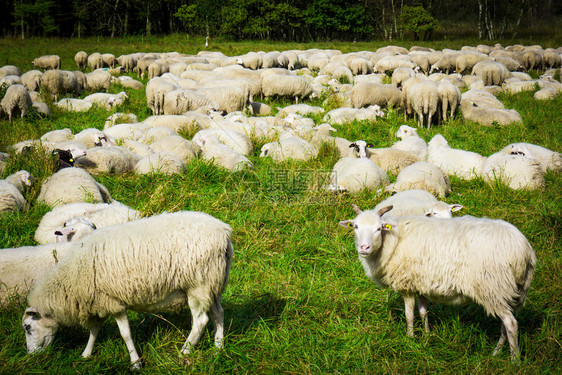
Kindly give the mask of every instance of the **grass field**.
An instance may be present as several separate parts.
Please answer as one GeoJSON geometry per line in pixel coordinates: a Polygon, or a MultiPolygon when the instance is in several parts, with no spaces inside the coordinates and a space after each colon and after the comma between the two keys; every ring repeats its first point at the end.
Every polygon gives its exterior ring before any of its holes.
{"type": "MultiPolygon", "coordinates": [[[[490,356],[500,335],[500,322],[475,305],[457,308],[432,303],[429,316],[432,332],[425,335],[418,317],[415,323],[415,338],[407,338],[403,303],[398,293],[376,287],[364,274],[355,251],[352,233],[339,226],[337,221],[353,218],[352,202],[363,208],[373,207],[389,193],[362,193],[353,195],[309,194],[299,183],[301,177],[322,175],[319,171],[330,170],[337,159],[335,150],[325,146],[318,157],[308,162],[289,162],[278,164],[258,156],[265,139],[254,139],[254,171],[233,174],[198,159],[187,166],[186,173],[171,176],[99,175],[95,178],[108,188],[113,198],[149,215],[167,211],[200,209],[232,225],[235,256],[229,285],[224,296],[226,339],[225,349],[216,353],[212,343],[213,328],[211,323],[194,352],[185,359],[177,356],[191,325],[187,308],[179,314],[145,314],[129,313],[134,340],[144,363],[141,373],[276,374],[479,373],[557,374],[562,372],[562,276],[562,175],[548,172],[544,191],[514,191],[498,183],[491,186],[479,179],[466,181],[451,177],[453,193],[445,201],[464,205],[463,214],[507,220],[517,226],[531,242],[537,256],[537,267],[525,307],[518,315],[522,363],[511,363],[507,347],[496,357],[490,356]]],[[[15,301],[0,307],[0,374],[60,374],[127,373],[130,360],[113,318],[106,321],[90,359],[80,358],[89,334],[78,328],[62,328],[48,350],[36,355],[27,355],[21,319],[26,303],[15,301]]],[[[487,156],[516,141],[534,143],[562,152],[562,95],[551,101],[536,102],[532,92],[512,95],[502,94],[498,98],[509,108],[515,109],[523,116],[523,124],[485,127],[459,117],[441,126],[417,130],[426,141],[441,132],[453,148],[462,148],[487,156]]],[[[143,51],[197,53],[203,45],[203,39],[178,37],[110,40],[0,39],[0,65],[15,64],[24,72],[32,68],[30,61],[41,54],[60,54],[63,69],[75,70],[73,56],[78,50],[106,52],[116,54],[143,51]]],[[[26,212],[5,214],[0,217],[0,248],[34,245],[33,234],[41,218],[50,208],[34,203],[42,181],[53,172],[50,157],[38,155],[12,157],[4,176],[24,168],[37,177],[37,184],[25,193],[32,207],[26,212]]],[[[74,133],[89,127],[103,128],[108,111],[96,108],[82,114],[64,113],[54,109],[49,120],[31,116],[8,123],[4,117],[0,121],[0,151],[5,151],[7,146],[26,139],[37,138],[49,130],[69,127],[74,133]]],[[[338,127],[337,135],[351,140],[363,139],[381,148],[396,142],[395,132],[404,122],[402,112],[391,110],[378,122],[356,122],[338,127]]],[[[232,56],[250,51],[319,48],[336,48],[345,52],[376,49],[385,43],[298,45],[220,42],[212,41],[210,48],[232,56]]],[[[150,116],[144,92],[126,89],[130,100],[115,111],[136,113],[140,120],[150,116]]],[[[438,49],[479,44],[475,40],[425,43],[438,49]]],[[[556,41],[502,41],[503,45],[518,43],[557,47],[556,41]]],[[[280,106],[292,103],[268,100],[269,104],[280,106]]],[[[122,91],[117,85],[110,92],[122,91]]],[[[321,106],[321,99],[310,103],[321,106]]],[[[405,123],[416,126],[412,118],[405,123]]],[[[395,43],[409,47],[412,43],[395,43]]]]}

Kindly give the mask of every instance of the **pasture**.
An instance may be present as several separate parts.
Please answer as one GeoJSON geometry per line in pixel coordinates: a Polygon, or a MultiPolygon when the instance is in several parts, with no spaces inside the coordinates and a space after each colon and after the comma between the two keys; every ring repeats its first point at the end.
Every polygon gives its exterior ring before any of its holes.
{"type": "MultiPolygon", "coordinates": [[[[271,374],[478,373],[514,373],[525,374],[562,372],[562,175],[551,171],[545,175],[546,187],[539,191],[512,190],[500,183],[488,184],[479,178],[466,181],[451,175],[452,194],[443,200],[464,205],[462,212],[454,214],[503,219],[515,225],[529,240],[537,255],[537,266],[525,307],[517,314],[522,363],[511,363],[507,345],[498,356],[490,356],[500,335],[500,320],[487,316],[480,306],[453,307],[430,303],[429,316],[431,332],[426,335],[416,315],[414,339],[406,336],[403,299],[390,289],[380,289],[366,277],[357,257],[352,233],[338,225],[338,221],[355,217],[351,204],[370,209],[391,193],[365,191],[355,194],[309,193],[300,182],[302,178],[313,178],[332,168],[339,156],[334,148],[323,146],[317,157],[306,162],[290,161],[279,163],[259,157],[261,146],[271,140],[254,137],[253,171],[231,173],[199,158],[188,164],[185,173],[172,175],[99,174],[94,177],[108,188],[113,198],[149,216],[166,211],[193,210],[206,212],[233,226],[234,260],[229,283],[223,298],[226,342],[224,350],[216,352],[212,342],[213,330],[211,322],[195,350],[185,359],[178,354],[192,323],[187,308],[179,314],[129,314],[134,341],[144,363],[141,373],[271,374]]],[[[107,320],[102,329],[91,358],[80,358],[89,333],[78,328],[62,328],[50,348],[38,355],[27,355],[21,320],[26,302],[15,300],[0,307],[0,374],[54,373],[127,373],[130,359],[113,318],[107,320]]],[[[505,126],[485,126],[463,119],[462,114],[444,124],[417,131],[426,141],[441,133],[451,146],[489,156],[512,142],[529,142],[562,153],[562,94],[550,101],[535,101],[532,91],[513,94],[499,93],[498,100],[520,113],[524,122],[505,126]]],[[[22,73],[32,68],[31,59],[44,54],[58,54],[62,60],[62,69],[77,70],[73,57],[80,50],[114,54],[175,51],[194,55],[203,48],[204,39],[177,36],[160,38],[96,39],[0,39],[0,65],[17,65],[22,73]]],[[[49,130],[69,128],[75,133],[92,126],[102,130],[106,118],[114,112],[133,112],[140,122],[152,114],[147,106],[145,92],[113,85],[109,92],[126,91],[130,99],[111,111],[96,107],[85,113],[64,112],[51,106],[51,118],[32,115],[9,123],[5,117],[0,119],[0,151],[22,140],[38,138],[49,130]]],[[[31,206],[28,211],[0,215],[0,248],[34,245],[33,235],[41,218],[51,208],[35,202],[42,181],[54,171],[50,155],[38,153],[11,156],[3,177],[22,169],[29,170],[38,181],[24,194],[31,206]]],[[[352,141],[362,139],[378,147],[390,147],[397,139],[395,134],[401,124],[417,125],[411,116],[405,122],[401,109],[383,109],[386,115],[375,122],[359,121],[336,126],[336,135],[352,141]]],[[[212,40],[208,48],[232,56],[250,51],[319,48],[335,48],[345,52],[377,49],[384,43],[261,44],[249,42],[239,43],[212,40]]],[[[474,40],[423,44],[438,49],[453,48],[480,43],[474,40]]],[[[285,99],[263,99],[274,108],[294,103],[285,99]]],[[[304,102],[322,107],[325,96],[304,102]]],[[[187,129],[179,134],[191,140],[194,131],[187,129]]],[[[323,114],[310,116],[316,124],[322,123],[323,114]]],[[[542,47],[559,47],[542,40],[542,47]]],[[[536,79],[542,72],[529,72],[536,79]]],[[[409,48],[413,43],[395,43],[409,48]]]]}

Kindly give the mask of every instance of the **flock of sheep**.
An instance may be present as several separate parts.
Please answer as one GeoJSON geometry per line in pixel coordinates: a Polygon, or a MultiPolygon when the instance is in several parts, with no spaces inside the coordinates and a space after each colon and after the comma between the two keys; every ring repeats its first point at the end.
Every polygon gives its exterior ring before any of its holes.
{"type": "MultiPolygon", "coordinates": [[[[561,93],[562,84],[554,79],[554,69],[560,69],[562,51],[531,46],[477,46],[454,51],[388,46],[373,52],[342,53],[335,50],[318,50],[254,53],[231,57],[213,51],[187,56],[178,53],[114,55],[78,52],[75,58],[79,71],[62,70],[59,56],[41,56],[32,61],[36,69],[21,74],[17,66],[0,67],[0,82],[8,86],[0,108],[10,118],[27,115],[33,109],[47,117],[51,109],[42,101],[48,94],[63,111],[88,111],[94,104],[112,111],[128,100],[127,93],[106,94],[112,84],[146,91],[147,105],[155,115],[139,122],[135,114],[117,112],[108,117],[102,129],[90,128],[73,135],[69,129],[58,129],[11,146],[9,154],[0,152],[0,171],[3,175],[7,159],[32,147],[54,153],[58,158],[57,171],[43,182],[37,200],[54,208],[42,218],[35,235],[38,246],[0,250],[0,300],[32,286],[23,320],[29,353],[44,349],[51,341],[60,325],[81,325],[91,332],[83,357],[90,356],[104,317],[114,315],[135,367],[141,364],[132,340],[126,310],[149,311],[177,310],[188,304],[193,317],[193,327],[181,351],[186,355],[197,342],[211,315],[216,329],[215,346],[222,347],[224,339],[223,315],[220,298],[227,285],[233,254],[230,226],[202,212],[176,212],[142,218],[139,212],[112,199],[107,188],[95,180],[95,173],[181,173],[192,159],[200,157],[232,172],[251,168],[255,137],[271,140],[261,148],[260,157],[270,157],[275,162],[315,159],[322,145],[328,143],[340,153],[330,182],[320,188],[335,192],[385,189],[397,193],[366,212],[354,207],[358,217],[339,223],[353,228],[358,255],[369,278],[400,293],[404,297],[409,335],[413,335],[413,311],[417,295],[422,320],[428,331],[427,307],[430,300],[452,304],[479,303],[488,314],[501,318],[502,330],[494,355],[508,339],[513,359],[518,359],[517,322],[513,316],[525,303],[536,262],[532,247],[518,229],[504,221],[470,217],[451,218],[462,206],[437,200],[451,194],[450,174],[462,179],[482,178],[489,183],[499,179],[513,189],[537,189],[545,186],[544,174],[549,170],[562,171],[562,155],[535,144],[512,143],[490,157],[451,147],[439,133],[427,143],[412,126],[402,125],[396,134],[400,140],[387,148],[376,148],[364,141],[333,137],[334,127],[357,120],[377,121],[388,107],[402,107],[405,118],[413,114],[421,128],[456,117],[459,108],[465,118],[486,125],[497,123],[505,125],[522,120],[516,111],[504,108],[494,93],[541,89],[534,96],[540,101],[561,93]],[[275,111],[256,99],[266,97],[290,97],[297,103],[275,111]],[[341,104],[326,114],[323,108],[297,102],[310,97],[326,97],[328,102],[341,104]],[[540,79],[533,79],[523,70],[548,69],[540,79]],[[190,141],[177,134],[186,127],[197,131],[190,141]],[[146,87],[125,72],[149,77],[146,87]],[[324,114],[322,124],[316,124],[309,114],[324,114]],[[410,263],[415,256],[417,272],[403,266],[410,263]],[[74,98],[85,91],[91,94],[81,99],[74,98]],[[389,174],[397,176],[390,185],[389,174]],[[433,279],[415,275],[435,275],[433,279]],[[390,75],[392,83],[383,83],[390,75]]],[[[23,210],[29,205],[21,194],[34,178],[24,170],[0,180],[0,212],[23,210]]]]}

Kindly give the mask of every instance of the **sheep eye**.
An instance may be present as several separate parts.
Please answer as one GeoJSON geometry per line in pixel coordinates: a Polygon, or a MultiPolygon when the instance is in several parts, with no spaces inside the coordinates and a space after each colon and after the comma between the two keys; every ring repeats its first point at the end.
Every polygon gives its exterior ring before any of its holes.
{"type": "Polygon", "coordinates": [[[354,229],[358,229],[358,227],[355,223],[353,226],[354,229]]]}

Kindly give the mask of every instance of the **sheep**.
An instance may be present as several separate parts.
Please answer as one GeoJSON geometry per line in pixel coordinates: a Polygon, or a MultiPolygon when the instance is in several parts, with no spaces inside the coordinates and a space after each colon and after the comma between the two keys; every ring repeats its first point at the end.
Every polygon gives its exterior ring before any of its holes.
{"type": "Polygon", "coordinates": [[[258,116],[268,116],[272,114],[272,107],[264,103],[258,102],[250,102],[248,106],[248,110],[251,115],[258,116]]]}
{"type": "Polygon", "coordinates": [[[443,197],[448,196],[451,192],[451,187],[449,177],[438,167],[430,163],[422,161],[419,161],[408,166],[402,169],[398,175],[395,183],[389,185],[387,190],[397,192],[412,189],[420,189],[425,190],[438,197],[443,197]]]}
{"type": "Polygon", "coordinates": [[[448,75],[452,70],[456,69],[456,64],[457,58],[460,54],[446,53],[441,56],[438,61],[431,65],[431,70],[430,68],[429,75],[436,71],[439,72],[444,72],[448,75]]]}
{"type": "Polygon", "coordinates": [[[201,148],[202,158],[210,161],[214,164],[221,166],[232,172],[250,168],[253,168],[253,165],[247,157],[237,152],[232,148],[220,142],[216,136],[212,134],[204,134],[197,140],[197,145],[201,148]]]}
{"type": "Polygon", "coordinates": [[[79,325],[90,329],[90,337],[82,356],[89,357],[103,320],[110,315],[114,315],[129,352],[133,369],[138,369],[142,364],[131,337],[126,308],[141,312],[177,311],[188,303],[192,314],[192,329],[180,352],[186,356],[198,341],[207,322],[209,312],[215,326],[215,346],[222,349],[224,341],[223,311],[220,300],[228,282],[233,255],[230,226],[205,213],[188,211],[163,214],[120,225],[100,229],[70,246],[73,255],[36,283],[28,296],[28,306],[22,320],[26,335],[28,353],[39,352],[49,345],[59,325],[79,325]],[[84,272],[84,267],[91,271],[84,272]],[[146,272],[148,266],[152,271],[146,272]]]}
{"type": "Polygon", "coordinates": [[[161,138],[154,142],[150,144],[150,149],[154,152],[163,152],[170,151],[174,153],[180,157],[185,164],[190,160],[196,157],[197,153],[195,145],[190,141],[178,135],[170,135],[161,138]]]}
{"type": "Polygon", "coordinates": [[[116,78],[114,77],[108,72],[104,70],[97,70],[85,74],[86,80],[86,88],[90,91],[94,91],[94,92],[102,90],[108,91],[110,87],[111,83],[116,82],[116,78]]]}
{"type": "Polygon", "coordinates": [[[472,74],[477,76],[482,79],[485,86],[489,86],[496,85],[501,86],[505,80],[511,76],[510,72],[504,65],[499,62],[491,60],[483,60],[474,65],[472,69],[472,74]]]}
{"type": "Polygon", "coordinates": [[[63,129],[59,129],[47,132],[39,139],[43,142],[45,142],[56,143],[71,140],[75,137],[74,136],[69,128],[65,128],[63,129]]]}
{"type": "Polygon", "coordinates": [[[37,200],[40,203],[44,203],[50,206],[61,204],[90,201],[95,203],[110,202],[111,197],[106,187],[99,183],[85,170],[74,167],[62,169],[52,175],[43,182],[37,200]]]}
{"type": "Polygon", "coordinates": [[[22,84],[22,81],[20,76],[13,75],[9,75],[0,79],[0,86],[8,86],[16,84],[22,84]]]}
{"type": "Polygon", "coordinates": [[[75,164],[77,167],[81,167],[92,173],[99,173],[103,172],[112,173],[124,173],[132,171],[137,161],[136,157],[129,149],[118,146],[110,146],[106,147],[95,147],[87,150],[87,155],[77,158],[75,164]]]}
{"type": "Polygon", "coordinates": [[[404,112],[404,121],[407,121],[407,116],[413,113],[413,109],[409,100],[410,99],[409,94],[410,89],[414,86],[422,81],[422,79],[418,77],[413,77],[409,79],[402,83],[402,93],[401,104],[403,108],[404,112]]]}
{"type": "Polygon", "coordinates": [[[113,140],[105,133],[96,128],[86,128],[74,136],[74,140],[86,146],[82,148],[89,149],[98,146],[114,145],[113,140]]]}
{"type": "Polygon", "coordinates": [[[277,117],[285,117],[291,113],[298,114],[303,116],[307,116],[313,114],[319,114],[325,111],[322,107],[307,105],[309,104],[293,104],[295,105],[290,105],[279,109],[278,114],[277,112],[277,117]]]}
{"type": "Polygon", "coordinates": [[[315,147],[305,140],[299,137],[293,136],[292,136],[278,140],[280,142],[272,142],[264,144],[261,149],[260,157],[271,157],[276,162],[282,162],[288,159],[299,160],[305,161],[317,156],[318,151],[316,147],[315,147]]]}
{"type": "Polygon", "coordinates": [[[433,116],[437,111],[439,103],[439,94],[437,86],[435,83],[429,80],[425,80],[411,87],[408,93],[408,101],[411,105],[414,112],[414,119],[417,115],[418,121],[418,127],[423,128],[424,119],[427,115],[427,127],[430,128],[433,116]]]}
{"type": "Polygon", "coordinates": [[[547,87],[542,89],[535,92],[534,97],[537,100],[552,100],[559,95],[562,90],[555,88],[551,87],[547,87]]]}
{"type": "Polygon", "coordinates": [[[350,146],[351,142],[346,139],[339,137],[334,137],[329,133],[338,131],[327,123],[323,123],[313,128],[316,132],[311,139],[310,143],[318,149],[323,143],[327,143],[335,146],[339,153],[340,157],[344,157],[348,155],[350,150],[350,146]]]}
{"type": "Polygon", "coordinates": [[[267,76],[262,79],[262,92],[265,97],[280,96],[286,96],[295,98],[296,102],[300,99],[306,99],[312,92],[312,86],[303,76],[299,76],[273,74],[267,76]]]}
{"type": "Polygon", "coordinates": [[[149,80],[156,77],[160,76],[165,73],[169,72],[169,66],[166,60],[164,59],[157,59],[149,65],[147,69],[148,73],[148,78],[149,80]]]}
{"type": "Polygon", "coordinates": [[[111,137],[115,140],[121,140],[125,139],[138,140],[145,135],[145,134],[150,128],[150,126],[144,123],[135,123],[131,124],[126,123],[122,124],[118,124],[108,128],[104,128],[104,132],[106,135],[111,137]]]}
{"type": "Polygon", "coordinates": [[[106,118],[104,129],[116,125],[114,124],[130,123],[134,123],[138,122],[138,120],[137,116],[133,113],[125,113],[117,112],[106,118]]]}
{"type": "Polygon", "coordinates": [[[22,84],[30,91],[38,91],[41,87],[41,77],[43,74],[41,71],[37,70],[31,70],[26,72],[21,76],[21,78],[22,84]]]}
{"type": "Polygon", "coordinates": [[[362,211],[354,205],[357,216],[354,220],[339,221],[341,226],[354,228],[356,249],[366,274],[371,280],[383,287],[390,287],[401,294],[404,300],[408,336],[414,337],[414,318],[415,296],[418,296],[420,317],[423,322],[425,331],[430,332],[427,313],[429,301],[458,305],[474,302],[482,306],[487,314],[500,318],[502,322],[501,335],[493,355],[499,352],[508,337],[512,360],[518,360],[520,355],[517,339],[517,322],[513,315],[524,305],[536,264],[536,256],[527,239],[516,227],[505,221],[467,216],[448,219],[440,219],[423,217],[381,218],[392,206],[388,206],[378,211],[372,210],[362,211]]]}
{"type": "Polygon", "coordinates": [[[562,172],[562,156],[560,153],[550,150],[538,145],[527,143],[512,143],[503,148],[501,151],[507,154],[522,154],[529,157],[534,158],[539,162],[544,173],[550,170],[557,172],[562,172]]]}
{"type": "Polygon", "coordinates": [[[10,175],[3,180],[0,180],[0,213],[15,211],[24,211],[27,207],[27,203],[23,195],[23,193],[25,186],[31,186],[33,182],[33,179],[28,171],[22,170],[10,175]]]}
{"type": "Polygon", "coordinates": [[[7,76],[11,75],[22,76],[18,67],[14,65],[5,65],[1,67],[0,68],[0,78],[3,78],[7,76]]]}
{"type": "Polygon", "coordinates": [[[75,74],[73,72],[60,70],[47,70],[41,77],[41,86],[42,90],[46,90],[51,95],[54,100],[58,99],[59,95],[69,93],[75,96],[80,95],[81,89],[75,74]]]}
{"type": "Polygon", "coordinates": [[[157,60],[157,58],[152,56],[145,56],[139,59],[138,59],[137,63],[133,70],[135,71],[140,78],[144,78],[144,74],[147,72],[148,68],[151,64],[157,60]]]}
{"type": "Polygon", "coordinates": [[[54,103],[55,105],[64,111],[73,112],[88,112],[93,105],[93,102],[86,100],[82,99],[68,98],[64,98],[54,103]]]}
{"type": "Polygon", "coordinates": [[[109,53],[103,53],[105,54],[101,54],[102,62],[103,60],[103,65],[110,68],[115,68],[117,61],[114,55],[109,53]]]}
{"type": "Polygon", "coordinates": [[[463,93],[461,97],[461,106],[465,102],[464,104],[471,103],[476,104],[477,107],[496,108],[501,109],[505,108],[502,102],[497,99],[493,94],[487,91],[483,90],[478,90],[472,89],[463,93]]]}
{"type": "Polygon", "coordinates": [[[245,135],[241,134],[236,131],[227,129],[222,129],[207,129],[201,130],[194,135],[192,142],[197,143],[198,139],[203,135],[208,133],[214,135],[223,143],[231,147],[236,151],[241,154],[247,156],[252,154],[254,149],[251,141],[249,137],[245,135]]]}
{"type": "Polygon", "coordinates": [[[134,54],[129,54],[125,55],[122,55],[118,57],[117,58],[117,63],[123,67],[125,73],[128,73],[132,71],[136,67],[137,63],[137,56],[134,54]]]}
{"type": "Polygon", "coordinates": [[[73,167],[75,162],[75,158],[86,155],[86,150],[73,146],[72,146],[67,149],[54,149],[51,154],[56,157],[55,171],[59,171],[61,169],[66,168],[73,167]]]}
{"type": "Polygon", "coordinates": [[[68,256],[72,240],[77,240],[82,238],[96,229],[95,225],[82,218],[76,218],[66,222],[64,227],[57,228],[53,228],[53,236],[57,236],[57,243],[53,243],[35,246],[29,246],[14,248],[0,249],[0,304],[15,299],[22,299],[27,293],[30,287],[38,280],[42,278],[45,274],[61,260],[68,256]]]}
{"type": "Polygon", "coordinates": [[[475,103],[468,101],[461,101],[461,110],[465,119],[479,123],[483,125],[489,126],[495,123],[502,125],[508,125],[513,123],[522,122],[522,117],[517,111],[512,109],[492,108],[488,108],[480,107],[475,103]]]}
{"type": "Polygon", "coordinates": [[[345,107],[337,108],[328,112],[324,117],[322,121],[332,124],[342,125],[346,123],[350,123],[355,120],[360,121],[366,120],[371,121],[376,121],[380,117],[384,117],[384,113],[377,104],[366,108],[355,108],[345,107]]]}
{"type": "Polygon", "coordinates": [[[134,168],[134,174],[145,174],[160,173],[168,175],[178,173],[182,173],[185,169],[185,164],[179,156],[173,152],[158,152],[156,153],[148,154],[137,162],[134,168]]]}
{"type": "MultiPolygon", "coordinates": [[[[80,217],[85,219],[94,224],[97,229],[107,226],[121,224],[141,217],[141,213],[117,201],[110,203],[73,203],[57,206],[47,213],[42,217],[34,235],[34,239],[40,244],[55,243],[59,237],[54,234],[60,227],[65,227],[65,223],[74,218],[80,217]]],[[[76,236],[74,240],[79,239],[76,236]]]]}
{"type": "Polygon", "coordinates": [[[365,189],[372,190],[388,185],[389,181],[388,177],[385,172],[368,158],[363,158],[345,157],[338,160],[332,170],[331,179],[330,184],[325,188],[334,192],[342,192],[356,193],[365,189]]]}
{"type": "Polygon", "coordinates": [[[233,85],[224,85],[226,86],[208,87],[199,88],[196,93],[204,98],[205,102],[198,106],[188,110],[192,110],[204,106],[210,106],[215,110],[222,112],[228,113],[242,110],[248,101],[248,91],[233,85]]]}
{"type": "Polygon", "coordinates": [[[59,56],[57,55],[45,55],[33,59],[32,62],[33,66],[38,69],[46,69],[44,70],[53,69],[61,69],[61,60],[59,56]]]}
{"type": "Polygon", "coordinates": [[[475,53],[471,51],[461,52],[456,60],[456,73],[462,74],[466,70],[471,70],[477,63],[482,61],[488,59],[487,55],[480,53],[475,53]]]}
{"type": "Polygon", "coordinates": [[[404,82],[410,78],[415,77],[416,75],[415,71],[413,69],[409,68],[401,67],[402,68],[397,68],[392,74],[392,84],[398,87],[401,87],[403,82],[404,82]]]}
{"type": "Polygon", "coordinates": [[[415,156],[421,160],[425,160],[427,157],[428,146],[424,139],[419,136],[416,129],[411,127],[407,125],[401,125],[395,135],[402,140],[394,143],[391,148],[407,152],[415,156]]]}
{"type": "Polygon", "coordinates": [[[409,189],[394,194],[377,204],[373,210],[378,211],[384,207],[390,206],[394,207],[383,215],[383,217],[390,216],[394,218],[405,216],[422,216],[442,218],[451,218],[453,212],[458,211],[464,207],[459,204],[448,204],[442,201],[438,201],[432,194],[424,190],[418,189],[409,189]]]}
{"type": "MultiPolygon", "coordinates": [[[[156,116],[151,116],[145,119],[142,123],[143,126],[147,126],[147,130],[151,127],[167,127],[176,132],[181,130],[192,129],[197,129],[200,127],[198,121],[193,118],[189,116],[183,115],[154,115],[156,116]]],[[[200,116],[204,117],[208,120],[208,116],[200,115],[200,116]]]]}
{"type": "Polygon", "coordinates": [[[74,60],[79,69],[85,69],[88,64],[88,54],[84,51],[80,51],[76,53],[74,57],[74,60]]]}
{"type": "Polygon", "coordinates": [[[5,113],[8,114],[9,120],[12,123],[12,116],[19,113],[22,118],[26,115],[32,106],[32,102],[27,88],[20,84],[15,84],[10,86],[9,86],[5,93],[4,98],[0,101],[0,105],[5,113]]]}
{"type": "Polygon", "coordinates": [[[445,80],[443,80],[438,83],[437,87],[440,103],[441,101],[441,119],[446,122],[448,118],[449,109],[450,111],[450,117],[452,120],[455,116],[457,109],[460,105],[462,96],[460,91],[458,87],[451,83],[445,80]]]}
{"type": "Polygon", "coordinates": [[[104,93],[96,93],[86,96],[83,100],[90,101],[108,110],[121,105],[128,99],[128,96],[124,90],[116,94],[104,93]]]}
{"type": "Polygon", "coordinates": [[[515,190],[519,189],[532,190],[541,189],[545,187],[544,173],[539,161],[530,155],[527,149],[524,155],[516,154],[507,154],[501,151],[488,157],[482,167],[481,176],[488,184],[499,182],[515,190]]]}
{"type": "Polygon", "coordinates": [[[410,153],[401,150],[390,148],[372,148],[372,145],[368,144],[365,141],[359,140],[350,145],[354,156],[362,157],[366,157],[373,161],[377,165],[385,171],[394,175],[399,173],[403,168],[419,161],[418,158],[410,153]]]}
{"type": "Polygon", "coordinates": [[[436,134],[428,144],[428,156],[427,161],[439,167],[443,171],[448,174],[453,175],[465,180],[469,180],[478,176],[486,160],[485,157],[477,153],[460,149],[455,149],[450,147],[447,141],[441,134],[436,134]]]}
{"type": "Polygon", "coordinates": [[[402,99],[402,93],[396,86],[389,84],[378,84],[374,82],[365,82],[360,82],[354,86],[350,93],[350,97],[353,108],[360,108],[372,105],[377,105],[381,107],[388,107],[400,106],[402,99]]]}
{"type": "Polygon", "coordinates": [[[373,71],[376,73],[384,73],[388,74],[388,73],[392,74],[392,72],[398,68],[403,67],[414,69],[417,66],[406,56],[401,57],[399,56],[386,56],[377,61],[374,65],[373,71]]]}

